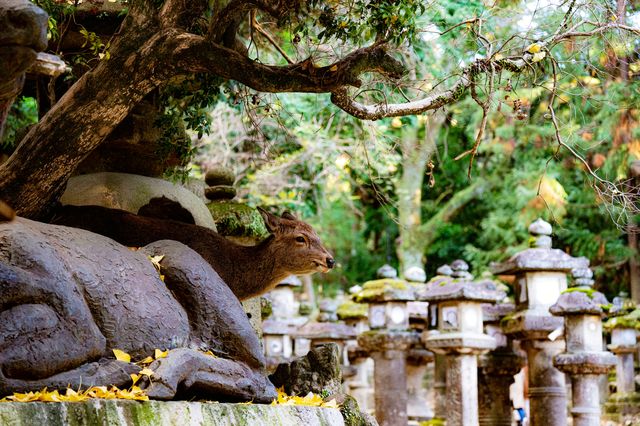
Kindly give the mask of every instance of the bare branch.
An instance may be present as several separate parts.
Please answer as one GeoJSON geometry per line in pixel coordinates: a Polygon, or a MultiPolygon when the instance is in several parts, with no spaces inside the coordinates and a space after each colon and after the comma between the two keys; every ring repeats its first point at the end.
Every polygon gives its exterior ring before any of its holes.
{"type": "Polygon", "coordinates": [[[514,72],[521,72],[533,55],[525,52],[521,57],[495,60],[479,59],[463,69],[461,75],[451,88],[442,92],[432,94],[420,100],[397,104],[381,103],[373,105],[367,105],[357,102],[349,96],[346,87],[333,91],[331,99],[334,104],[348,113],[358,118],[368,120],[376,120],[387,117],[402,116],[422,113],[428,111],[437,109],[454,102],[459,99],[472,84],[474,77],[489,70],[496,72],[504,69],[514,72]]]}
{"type": "Polygon", "coordinates": [[[280,53],[289,64],[293,64],[293,61],[279,45],[267,31],[263,29],[263,28],[257,21],[254,13],[251,13],[251,23],[252,29],[254,29],[268,40],[271,45],[280,53]]]}

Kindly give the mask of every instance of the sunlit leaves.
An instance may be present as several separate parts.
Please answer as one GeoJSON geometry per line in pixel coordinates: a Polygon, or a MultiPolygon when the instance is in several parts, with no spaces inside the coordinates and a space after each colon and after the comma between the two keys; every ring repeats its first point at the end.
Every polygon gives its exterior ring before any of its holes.
{"type": "Polygon", "coordinates": [[[131,362],[131,356],[127,353],[121,350],[117,349],[113,349],[112,351],[114,355],[118,361],[127,362],[127,363],[131,362]]]}
{"type": "Polygon", "coordinates": [[[76,391],[68,387],[63,394],[57,390],[49,391],[46,388],[41,391],[22,393],[15,393],[0,400],[0,402],[80,402],[92,399],[122,399],[143,401],[147,401],[149,398],[141,388],[135,385],[128,389],[120,389],[115,386],[95,386],[82,391],[76,391]]]}
{"type": "Polygon", "coordinates": [[[320,395],[309,392],[305,397],[295,396],[289,396],[284,392],[283,388],[279,388],[277,398],[272,403],[272,405],[292,405],[309,406],[331,408],[337,408],[339,407],[335,399],[325,401],[320,395]]]}

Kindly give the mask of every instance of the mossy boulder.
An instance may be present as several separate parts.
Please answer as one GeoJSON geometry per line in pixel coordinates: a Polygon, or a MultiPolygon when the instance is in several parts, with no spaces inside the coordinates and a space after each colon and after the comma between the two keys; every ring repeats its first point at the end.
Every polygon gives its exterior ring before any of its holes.
{"type": "Polygon", "coordinates": [[[269,233],[259,212],[248,205],[234,202],[214,202],[207,205],[219,233],[222,235],[240,238],[250,238],[258,241],[268,237],[269,233]]]}

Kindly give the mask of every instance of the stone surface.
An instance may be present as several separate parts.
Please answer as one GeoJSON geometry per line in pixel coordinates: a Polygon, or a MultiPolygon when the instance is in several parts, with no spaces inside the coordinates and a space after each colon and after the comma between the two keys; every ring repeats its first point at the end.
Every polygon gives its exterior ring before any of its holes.
{"type": "Polygon", "coordinates": [[[452,301],[459,300],[487,302],[495,302],[504,298],[506,294],[499,290],[495,283],[489,280],[473,282],[455,279],[443,280],[435,282],[430,282],[423,288],[417,291],[417,299],[432,302],[452,301]]]}
{"type": "Polygon", "coordinates": [[[23,426],[43,425],[52,426],[95,426],[99,425],[120,426],[299,426],[341,426],[345,424],[339,409],[298,406],[278,406],[254,404],[250,405],[224,403],[139,401],[105,400],[92,400],[78,403],[0,403],[0,425],[23,426]]]}
{"type": "Polygon", "coordinates": [[[302,337],[313,340],[320,339],[329,339],[342,340],[355,339],[357,336],[354,328],[340,323],[317,323],[309,322],[298,329],[295,333],[296,337],[302,337]]]}
{"type": "Polygon", "coordinates": [[[584,290],[580,287],[574,287],[561,294],[557,302],[548,310],[554,315],[565,316],[565,315],[588,314],[602,315],[604,312],[602,306],[608,305],[608,301],[602,293],[591,290],[584,290]]]}
{"type": "Polygon", "coordinates": [[[210,168],[205,175],[205,180],[206,184],[210,186],[223,185],[227,185],[232,186],[235,181],[235,175],[232,169],[222,166],[210,168]]]}
{"type": "Polygon", "coordinates": [[[336,313],[340,320],[349,320],[366,319],[368,316],[368,308],[367,304],[362,303],[358,303],[350,301],[347,301],[338,306],[336,313]]]}
{"type": "Polygon", "coordinates": [[[409,285],[405,280],[384,278],[370,281],[364,283],[361,291],[353,296],[354,301],[358,303],[386,302],[391,301],[404,301],[413,300],[414,296],[414,292],[413,287],[409,285]]]}
{"type": "Polygon", "coordinates": [[[538,235],[552,236],[552,226],[547,222],[540,218],[539,217],[536,221],[532,222],[528,228],[528,231],[533,235],[540,236],[538,235]]]}
{"type": "Polygon", "coordinates": [[[340,367],[341,361],[338,346],[331,343],[318,346],[312,349],[306,356],[287,364],[280,364],[270,378],[273,384],[277,387],[284,387],[286,394],[305,395],[310,392],[318,394],[327,394],[331,395],[340,393],[342,377],[340,367]]]}
{"type": "Polygon", "coordinates": [[[211,216],[215,222],[219,233],[223,235],[238,238],[247,238],[261,240],[268,237],[269,233],[259,212],[245,204],[230,202],[221,202],[219,203],[209,203],[207,206],[211,216]]]}
{"type": "Polygon", "coordinates": [[[505,262],[492,265],[491,269],[494,274],[512,274],[516,271],[541,271],[539,270],[552,271],[569,272],[573,269],[578,268],[587,268],[589,264],[589,260],[583,257],[576,258],[569,255],[563,251],[558,249],[542,248],[531,248],[518,253],[505,262]]]}
{"type": "Polygon", "coordinates": [[[19,218],[0,225],[0,305],[7,307],[0,315],[0,380],[0,394],[18,391],[98,385],[126,386],[130,382],[126,368],[114,360],[99,365],[94,362],[102,357],[112,358],[112,349],[121,349],[138,359],[151,355],[155,349],[176,349],[176,358],[197,360],[187,368],[180,362],[163,367],[155,382],[167,381],[169,390],[153,394],[162,398],[174,397],[170,392],[201,386],[212,396],[268,401],[276,392],[264,375],[264,358],[258,341],[238,300],[209,264],[191,249],[174,241],[158,241],[137,251],[132,251],[105,237],[78,229],[44,224],[19,218]],[[147,256],[161,254],[165,256],[161,261],[161,272],[165,278],[164,283],[147,256]],[[202,355],[198,350],[211,350],[221,358],[202,355]],[[223,358],[233,356],[234,361],[223,358]]]}
{"type": "Polygon", "coordinates": [[[37,53],[47,48],[47,26],[48,16],[44,11],[28,0],[4,0],[0,5],[0,65],[0,140],[3,136],[4,127],[9,110],[15,98],[22,89],[24,81],[24,72],[36,61],[37,53]]]}
{"type": "Polygon", "coordinates": [[[228,185],[217,185],[215,186],[211,186],[205,189],[205,194],[206,198],[213,201],[218,200],[230,200],[234,198],[237,193],[236,189],[232,186],[228,185]]]}
{"type": "Polygon", "coordinates": [[[123,210],[133,213],[137,213],[139,209],[149,203],[152,198],[158,198],[164,196],[178,203],[192,214],[196,224],[211,229],[216,230],[215,224],[208,210],[198,197],[183,187],[161,179],[123,173],[102,172],[72,177],[67,184],[67,188],[61,199],[62,205],[95,205],[123,210]]]}
{"type": "Polygon", "coordinates": [[[426,272],[422,268],[414,266],[415,267],[411,267],[404,271],[404,276],[406,280],[413,282],[422,283],[426,281],[426,272]]]}
{"type": "Polygon", "coordinates": [[[28,73],[50,76],[51,77],[56,77],[66,72],[71,70],[64,61],[55,55],[43,52],[38,53],[35,61],[28,70],[28,73]]]}
{"type": "Polygon", "coordinates": [[[396,269],[391,266],[391,265],[386,264],[382,266],[376,271],[376,276],[379,278],[387,278],[394,279],[398,277],[398,273],[396,269]]]}

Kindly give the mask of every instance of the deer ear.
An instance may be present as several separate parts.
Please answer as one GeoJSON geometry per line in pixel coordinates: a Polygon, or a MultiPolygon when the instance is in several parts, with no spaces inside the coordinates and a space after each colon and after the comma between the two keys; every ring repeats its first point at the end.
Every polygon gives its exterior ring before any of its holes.
{"type": "Polygon", "coordinates": [[[281,217],[284,219],[291,220],[298,220],[297,217],[290,212],[289,211],[285,211],[282,215],[281,217]]]}
{"type": "Polygon", "coordinates": [[[262,217],[267,228],[269,232],[275,232],[275,230],[279,228],[280,222],[280,218],[272,214],[260,207],[257,207],[258,210],[262,217]]]}

